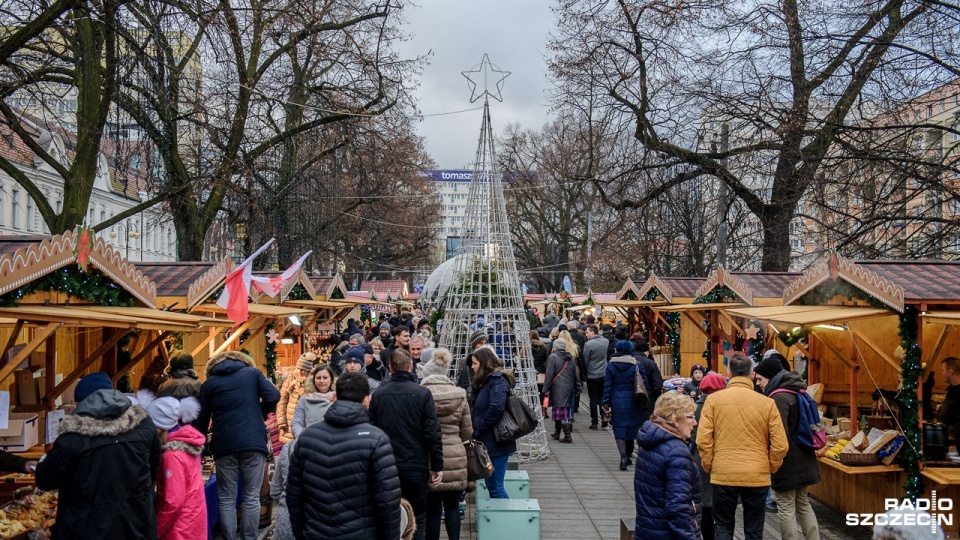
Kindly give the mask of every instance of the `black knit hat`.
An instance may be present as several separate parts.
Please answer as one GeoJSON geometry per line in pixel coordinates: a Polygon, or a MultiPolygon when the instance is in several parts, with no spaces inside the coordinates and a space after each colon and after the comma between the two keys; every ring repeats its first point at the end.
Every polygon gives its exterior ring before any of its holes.
{"type": "Polygon", "coordinates": [[[783,370],[783,367],[779,359],[773,357],[769,357],[757,365],[754,370],[756,374],[761,376],[767,379],[771,379],[783,370]]]}

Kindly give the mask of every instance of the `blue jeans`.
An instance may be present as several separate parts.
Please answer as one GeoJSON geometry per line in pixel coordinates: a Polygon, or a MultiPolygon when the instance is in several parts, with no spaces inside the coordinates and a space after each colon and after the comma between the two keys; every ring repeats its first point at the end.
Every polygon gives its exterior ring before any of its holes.
{"type": "Polygon", "coordinates": [[[216,458],[216,468],[217,488],[219,499],[219,521],[221,533],[225,540],[234,540],[238,538],[245,540],[256,540],[259,528],[260,512],[259,496],[263,481],[266,456],[263,452],[243,451],[216,458]],[[240,536],[237,535],[236,503],[237,499],[238,481],[242,482],[242,506],[243,514],[240,526],[240,536]]]}
{"type": "Polygon", "coordinates": [[[486,485],[490,498],[509,498],[504,486],[504,481],[509,455],[495,457],[491,458],[494,468],[493,475],[485,480],[486,485]]]}

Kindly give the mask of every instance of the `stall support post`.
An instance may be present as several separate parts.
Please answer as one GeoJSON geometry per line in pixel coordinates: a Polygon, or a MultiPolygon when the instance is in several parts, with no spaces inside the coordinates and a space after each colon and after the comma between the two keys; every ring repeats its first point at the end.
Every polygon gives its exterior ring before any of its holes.
{"type": "Polygon", "coordinates": [[[850,436],[851,438],[857,434],[858,430],[858,415],[859,417],[857,394],[858,390],[857,385],[857,354],[855,342],[855,338],[852,333],[849,333],[850,337],[850,356],[852,363],[850,370],[850,436]]]}
{"type": "MultiPolygon", "coordinates": [[[[918,407],[918,427],[923,434],[923,379],[925,371],[922,367],[923,363],[923,332],[924,324],[921,316],[916,316],[917,334],[917,343],[921,350],[921,355],[920,359],[921,365],[920,375],[918,377],[916,390],[918,407]]],[[[936,354],[939,350],[939,342],[934,351],[934,355],[927,360],[931,365],[936,359],[936,354]]],[[[925,314],[928,308],[926,303],[920,305],[920,313],[925,314]]],[[[943,332],[948,331],[945,326],[943,332]]]]}
{"type": "Polygon", "coordinates": [[[710,368],[712,371],[717,372],[719,368],[719,358],[724,357],[723,343],[720,326],[718,310],[715,309],[710,311],[711,334],[709,339],[711,343],[711,358],[709,358],[710,368]]]}
{"type": "MultiPolygon", "coordinates": [[[[45,348],[45,382],[44,395],[52,395],[56,386],[56,338],[54,334],[47,338],[45,348]]],[[[56,399],[45,402],[45,411],[52,411],[56,409],[56,399]]],[[[41,435],[45,450],[50,450],[53,444],[47,444],[46,433],[46,429],[41,435]]],[[[46,415],[43,422],[46,426],[46,415]]]]}

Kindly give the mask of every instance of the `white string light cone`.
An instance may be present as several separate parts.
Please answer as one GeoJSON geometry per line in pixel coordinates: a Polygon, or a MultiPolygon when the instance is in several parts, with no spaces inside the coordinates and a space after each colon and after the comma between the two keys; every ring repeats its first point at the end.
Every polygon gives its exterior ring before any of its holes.
{"type": "Polygon", "coordinates": [[[500,89],[507,74],[495,68],[485,55],[478,69],[463,73],[471,83],[471,102],[484,97],[483,119],[466,208],[465,224],[453,271],[454,277],[448,290],[439,345],[450,350],[456,362],[451,368],[451,376],[455,381],[470,349],[470,336],[477,327],[485,328],[491,345],[507,368],[513,369],[516,381],[514,392],[530,406],[538,420],[538,427],[534,432],[518,441],[518,458],[522,462],[544,459],[550,454],[543,422],[529,335],[530,326],[523,308],[523,298],[512,245],[500,171],[496,157],[489,108],[489,97],[500,100],[500,89]],[[486,87],[487,77],[491,72],[501,74],[494,94],[486,87]],[[483,73],[484,90],[477,96],[476,85],[467,74],[483,73]]]}

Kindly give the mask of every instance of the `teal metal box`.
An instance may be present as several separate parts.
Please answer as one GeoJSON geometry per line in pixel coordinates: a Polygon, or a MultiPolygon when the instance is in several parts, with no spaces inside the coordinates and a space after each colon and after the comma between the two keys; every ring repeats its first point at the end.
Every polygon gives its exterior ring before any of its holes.
{"type": "MultiPolygon", "coordinates": [[[[527,471],[517,470],[508,470],[505,475],[504,486],[508,494],[511,499],[525,499],[531,497],[530,490],[529,476],[527,471]]],[[[479,501],[489,499],[489,494],[484,480],[476,482],[476,500],[479,501]]]]}
{"type": "Polygon", "coordinates": [[[477,540],[540,540],[540,509],[537,499],[488,499],[477,502],[478,515],[477,524],[477,540]]]}

